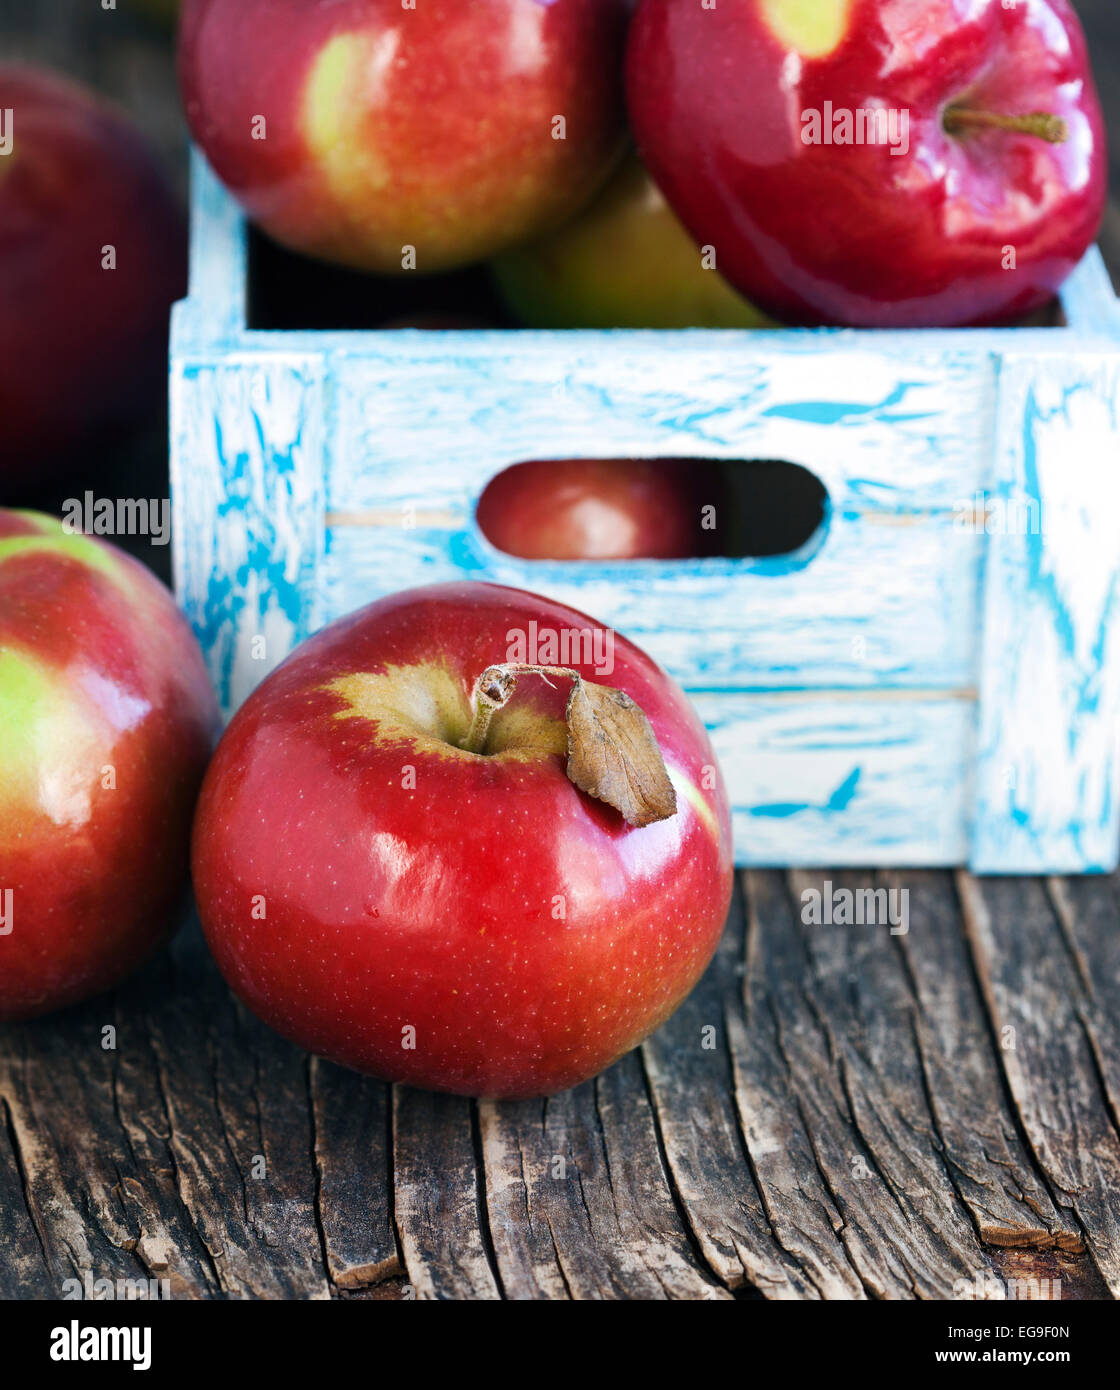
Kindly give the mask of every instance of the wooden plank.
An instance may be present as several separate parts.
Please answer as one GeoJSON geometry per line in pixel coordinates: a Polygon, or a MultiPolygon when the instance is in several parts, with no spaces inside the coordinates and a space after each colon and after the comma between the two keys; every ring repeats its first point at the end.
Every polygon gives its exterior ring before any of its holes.
{"type": "Polygon", "coordinates": [[[293,646],[318,627],[316,592],[324,540],[322,473],[322,362],[271,353],[264,357],[231,355],[220,365],[176,359],[172,371],[171,469],[175,524],[173,541],[176,593],[201,642],[223,709],[232,711],[293,646]]]}
{"type": "Polygon", "coordinates": [[[907,929],[894,938],[906,968],[905,981],[893,978],[899,1012],[913,1016],[913,1034],[938,1141],[954,1185],[984,1243],[1004,1247],[1058,1248],[1076,1254],[1084,1248],[1080,1230],[1066,1212],[1058,1212],[1017,1130],[991,1040],[990,1026],[962,932],[959,906],[950,875],[911,871],[878,875],[875,884],[906,897],[907,929]]]}
{"type": "MultiPolygon", "coordinates": [[[[24,1200],[41,1238],[52,1298],[61,1298],[74,1288],[85,1289],[95,1280],[108,1280],[114,1287],[149,1278],[132,1247],[135,1235],[112,1192],[117,1178],[104,1140],[106,1116],[96,1113],[111,1096],[111,1076],[90,1094],[67,1073],[56,1079],[36,1055],[16,1065],[8,1054],[0,1076],[13,1146],[24,1174],[24,1200]],[[99,1131],[92,1127],[99,1119],[104,1127],[99,1131]]],[[[50,1038],[43,1040],[49,1054],[50,1038]]]]}
{"type": "MultiPolygon", "coordinates": [[[[894,513],[951,508],[986,485],[994,420],[995,370],[987,338],[968,349],[943,349],[940,334],[912,334],[892,349],[875,334],[694,331],[683,333],[600,332],[349,335],[342,348],[334,335],[313,336],[327,350],[337,404],[329,446],[328,508],[337,511],[406,506],[465,508],[499,469],[524,459],[588,457],[699,457],[784,459],[803,465],[823,480],[836,511],[871,510],[894,513]]],[[[307,334],[279,339],[290,346],[307,341],[307,334]]]]}
{"type": "Polygon", "coordinates": [[[337,1289],[352,1290],[372,1285],[401,1274],[402,1270],[392,1220],[391,1090],[390,1086],[312,1057],[310,1074],[314,1124],[314,1148],[319,1181],[317,1204],[330,1278],[337,1289]]]}
{"type": "Polygon", "coordinates": [[[239,206],[225,191],[202,154],[195,149],[190,160],[191,197],[189,298],[175,308],[173,320],[173,349],[178,357],[214,351],[223,343],[233,350],[238,335],[245,330],[247,313],[247,224],[239,206]]]}
{"type": "Polygon", "coordinates": [[[1025,1135],[1057,1201],[1076,1217],[1094,1260],[1114,1297],[1120,1295],[1120,1216],[1115,1197],[1120,1188],[1120,1138],[1085,1027],[1087,990],[1043,886],[1039,881],[1010,879],[977,880],[963,871],[958,874],[958,885],[973,955],[1000,1048],[999,1056],[1025,1135]]]}
{"type": "Polygon", "coordinates": [[[491,1261],[485,1206],[481,1193],[483,1179],[476,1156],[474,1103],[464,1098],[393,1086],[393,1123],[395,1216],[412,1297],[428,1300],[496,1300],[502,1296],[491,1261]]]}
{"type": "Polygon", "coordinates": [[[205,1244],[221,1292],[227,1297],[324,1299],[330,1297],[316,1217],[307,1056],[255,1020],[234,1001],[208,953],[196,923],[176,940],[172,950],[174,972],[166,990],[142,993],[133,1004],[150,1037],[169,1122],[169,1140],[179,1196],[205,1244]]]}
{"type": "MultiPolygon", "coordinates": [[[[872,1297],[950,1299],[960,1285],[993,1268],[949,1174],[928,1103],[921,1059],[908,1023],[909,988],[887,924],[872,926],[806,925],[801,905],[805,892],[827,893],[822,878],[796,873],[787,882],[776,873],[747,875],[748,918],[751,937],[745,988],[746,1022],[731,1034],[738,1104],[745,1123],[748,1147],[767,1211],[783,1244],[808,1240],[801,1225],[806,1207],[817,1209],[838,1234],[864,1288],[872,1297]]],[[[832,887],[849,892],[872,887],[869,879],[838,874],[832,887]]]]}
{"type": "Polygon", "coordinates": [[[152,1081],[150,1053],[142,1025],[109,995],[57,1017],[5,1030],[0,1048],[0,1088],[8,1113],[11,1139],[21,1167],[25,1202],[32,1216],[49,1271],[50,1297],[88,1297],[97,1281],[150,1293],[150,1280],[161,1286],[156,1296],[189,1298],[210,1297],[216,1287],[205,1251],[178,1199],[167,1142],[167,1119],[152,1081]]]}
{"type": "MultiPolygon", "coordinates": [[[[644,1043],[642,1051],[658,1126],[676,1194],[705,1262],[731,1289],[750,1285],[772,1300],[861,1297],[862,1290],[826,1211],[827,1203],[806,1202],[797,1224],[803,1238],[787,1247],[764,1210],[746,1152],[746,1143],[735,1107],[729,1033],[741,1013],[746,929],[739,890],[712,966],[672,1019],[644,1043]]],[[[742,1064],[756,1070],[756,1058],[744,1058],[742,1064]]]]}
{"type": "Polygon", "coordinates": [[[44,1248],[25,1186],[18,1141],[5,1096],[12,1088],[12,1082],[6,1075],[6,1066],[0,1063],[0,1250],[4,1251],[0,1264],[0,1299],[52,1298],[57,1292],[51,1280],[44,1248]]]}
{"type": "Polygon", "coordinates": [[[968,792],[976,707],[970,700],[916,692],[896,697],[835,691],[785,694],[693,693],[690,698],[709,730],[731,797],[737,863],[748,866],[838,864],[875,866],[946,865],[963,862],[968,842],[968,792]]]}
{"type": "Polygon", "coordinates": [[[1113,1117],[1120,1117],[1120,874],[1109,878],[1053,879],[1049,885],[1050,897],[1085,991],[1078,1012],[1092,1049],[1113,1117]]]}
{"type": "Polygon", "coordinates": [[[1090,1256],[1086,1253],[1076,1254],[1056,1248],[1045,1249],[1009,1247],[993,1251],[993,1259],[1006,1297],[1018,1301],[1111,1301],[1111,1296],[1090,1256]]]}
{"type": "Polygon", "coordinates": [[[1116,338],[1120,332],[1120,308],[1104,258],[1098,246],[1093,246],[1062,289],[1061,300],[1065,317],[1071,328],[1087,335],[1097,334],[1104,338],[1116,338]]]}
{"type": "Polygon", "coordinates": [[[696,689],[881,688],[974,687],[979,657],[977,626],[985,536],[955,525],[952,514],[911,518],[904,527],[883,524],[867,514],[834,515],[816,553],[806,564],[713,560],[576,564],[519,560],[496,551],[479,533],[472,514],[453,526],[411,530],[412,518],[398,511],[392,524],[376,527],[341,525],[328,528],[321,580],[322,620],[327,622],[386,593],[420,584],[470,579],[510,585],[557,598],[626,634],[687,686],[696,689]]]}
{"type": "Polygon", "coordinates": [[[1117,412],[1120,407],[1120,366],[1114,360],[1055,356],[1040,358],[1012,356],[1005,360],[1001,377],[996,496],[1005,508],[1006,523],[991,536],[984,613],[980,736],[971,867],[980,873],[1075,872],[1115,868],[1120,850],[1120,726],[1114,713],[1120,705],[1120,569],[1116,562],[1117,517],[1120,513],[1120,471],[1117,467],[1117,412]]]}
{"type": "Polygon", "coordinates": [[[594,1081],[542,1101],[479,1103],[491,1233],[505,1296],[514,1299],[726,1299],[731,1296],[697,1262],[673,1202],[636,1053],[630,1054],[594,1081]]]}

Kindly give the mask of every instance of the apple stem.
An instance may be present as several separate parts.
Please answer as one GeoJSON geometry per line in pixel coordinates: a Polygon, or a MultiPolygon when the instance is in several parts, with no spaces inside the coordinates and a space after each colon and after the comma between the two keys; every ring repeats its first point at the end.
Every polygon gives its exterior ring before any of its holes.
{"type": "Polygon", "coordinates": [[[1047,112],[1036,112],[1020,115],[1012,115],[959,107],[949,107],[944,116],[944,127],[951,135],[971,129],[996,129],[1021,133],[1036,136],[1052,144],[1062,144],[1069,138],[1069,128],[1066,120],[1047,112]]]}
{"type": "Polygon", "coordinates": [[[546,678],[550,676],[562,676],[577,681],[582,679],[577,671],[569,668],[539,666],[522,663],[509,663],[487,667],[476,681],[473,694],[474,711],[471,725],[460,746],[465,751],[476,754],[484,752],[493,714],[507,704],[515,690],[518,676],[522,674],[536,674],[546,678]]]}

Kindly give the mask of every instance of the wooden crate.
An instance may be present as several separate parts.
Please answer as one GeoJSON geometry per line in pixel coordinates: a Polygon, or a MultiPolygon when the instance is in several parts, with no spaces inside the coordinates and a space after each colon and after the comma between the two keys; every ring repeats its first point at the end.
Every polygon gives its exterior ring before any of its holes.
{"type": "Polygon", "coordinates": [[[1120,311],[1095,249],[1064,290],[1064,327],[958,331],[416,332],[258,331],[247,324],[247,228],[240,212],[198,155],[194,161],[191,293],[175,310],[172,343],[172,472],[177,590],[202,643],[225,710],[232,711],[295,644],[329,621],[392,590],[459,577],[516,585],[560,597],[638,641],[683,684],[710,728],[733,795],[738,862],[753,865],[969,865],[979,873],[1108,871],[1120,852],[1120,311]],[[570,564],[522,561],[498,552],[479,533],[473,510],[487,480],[521,459],[584,457],[783,458],[812,470],[830,498],[823,531],[799,553],[778,559],[570,564]]]}

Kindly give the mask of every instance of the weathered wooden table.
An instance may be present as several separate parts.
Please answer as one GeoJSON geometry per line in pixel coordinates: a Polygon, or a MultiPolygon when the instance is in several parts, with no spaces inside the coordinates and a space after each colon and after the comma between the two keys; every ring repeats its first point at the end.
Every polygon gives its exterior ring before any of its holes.
{"type": "Polygon", "coordinates": [[[677,1016],[643,1047],[594,1082],[544,1102],[478,1103],[385,1086],[317,1061],[281,1041],[234,1004],[193,926],[142,976],[119,993],[59,1018],[0,1032],[0,1296],[57,1296],[65,1279],[167,1279],[173,1297],[523,1297],[721,1298],[757,1291],[771,1298],[950,1298],[989,1276],[1061,1279],[1063,1297],[1120,1294],[1120,880],[983,882],[939,873],[834,877],[834,887],[883,886],[909,889],[910,928],[803,926],[799,896],[818,876],[746,875],[716,962],[677,1016]]]}
{"type": "MultiPolygon", "coordinates": [[[[1063,1298],[1120,1296],[1120,880],[985,881],[943,873],[782,875],[745,874],[716,962],[677,1016],[647,1043],[594,1082],[546,1102],[478,1103],[385,1086],[313,1059],[281,1041],[232,1002],[193,923],[143,975],[117,993],[55,1019],[0,1030],[0,1297],[59,1297],[73,1280],[166,1280],[173,1298],[602,1298],[945,1299],[985,1290],[987,1279],[1061,1280],[1063,1298]],[[802,893],[830,879],[836,888],[908,889],[909,928],[803,925],[802,893]]],[[[74,68],[139,108],[170,147],[182,147],[166,47],[125,15],[56,0],[26,6],[0,0],[6,47],[74,68]]],[[[1101,69],[1120,65],[1120,15],[1110,0],[1083,0],[1101,69]]],[[[1120,85],[1104,84],[1120,157],[1120,85]]],[[[1112,208],[1105,249],[1120,252],[1120,215],[1112,208]]]]}

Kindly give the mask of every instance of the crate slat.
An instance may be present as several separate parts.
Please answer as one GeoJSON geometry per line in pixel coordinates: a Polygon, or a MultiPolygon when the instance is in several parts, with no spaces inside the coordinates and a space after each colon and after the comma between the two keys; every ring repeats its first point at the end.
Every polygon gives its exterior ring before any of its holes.
{"type": "Polygon", "coordinates": [[[470,513],[489,478],[513,462],[545,458],[705,457],[785,460],[808,468],[824,483],[834,509],[902,512],[951,509],[985,487],[991,449],[978,450],[976,441],[994,438],[995,362],[987,351],[910,351],[903,357],[865,348],[835,350],[820,335],[597,333],[526,334],[367,334],[363,352],[329,352],[327,361],[337,407],[328,459],[327,507],[338,512],[408,506],[470,513]],[[807,375],[803,338],[818,346],[807,375]],[[443,346],[415,340],[449,338],[443,346]]]}
{"type": "Polygon", "coordinates": [[[737,858],[748,866],[916,867],[961,862],[969,855],[968,799],[959,794],[969,786],[975,745],[976,704],[972,700],[918,692],[853,694],[844,690],[780,695],[702,694],[692,697],[710,732],[731,793],[737,858]]]}
{"type": "Polygon", "coordinates": [[[706,560],[675,563],[563,564],[521,560],[499,553],[483,539],[477,529],[410,529],[400,525],[329,527],[320,583],[323,621],[329,621],[392,589],[469,578],[546,592],[628,635],[659,661],[687,688],[960,687],[974,683],[979,639],[976,622],[986,537],[957,528],[949,515],[909,518],[904,526],[885,524],[883,518],[857,514],[833,518],[818,551],[803,565],[748,566],[736,561],[706,560]]]}
{"type": "Polygon", "coordinates": [[[981,690],[982,712],[972,864],[986,874],[1030,872],[1043,865],[1056,872],[1112,869],[1120,851],[1120,456],[1117,446],[1117,412],[1120,407],[1120,362],[1065,355],[1006,359],[1002,375],[998,497],[1007,504],[1008,522],[991,536],[985,600],[981,690]]]}

